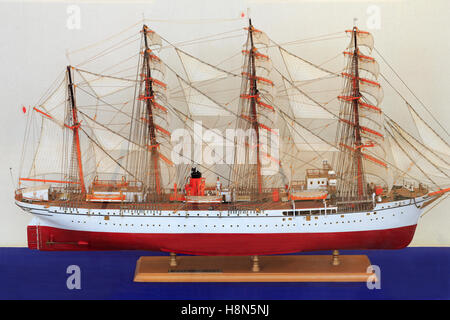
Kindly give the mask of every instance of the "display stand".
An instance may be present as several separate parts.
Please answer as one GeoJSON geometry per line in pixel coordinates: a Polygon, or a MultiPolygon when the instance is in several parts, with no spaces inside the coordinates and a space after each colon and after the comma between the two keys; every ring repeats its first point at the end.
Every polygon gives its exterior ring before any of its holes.
{"type": "Polygon", "coordinates": [[[285,255],[263,256],[177,256],[173,253],[169,256],[140,257],[137,263],[134,280],[136,282],[357,282],[376,281],[374,273],[368,273],[368,267],[372,264],[366,255],[346,255],[340,256],[336,249],[332,256],[326,255],[285,255]]]}

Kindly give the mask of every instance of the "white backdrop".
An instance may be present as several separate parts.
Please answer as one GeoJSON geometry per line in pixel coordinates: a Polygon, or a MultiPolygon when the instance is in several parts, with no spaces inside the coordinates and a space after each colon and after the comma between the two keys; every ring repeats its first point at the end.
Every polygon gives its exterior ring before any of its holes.
{"type": "MultiPolygon", "coordinates": [[[[140,21],[144,17],[156,22],[150,26],[166,38],[178,42],[233,29],[240,26],[238,17],[250,7],[253,24],[281,43],[346,30],[353,26],[353,18],[357,17],[359,27],[374,33],[376,46],[400,74],[416,94],[449,129],[450,73],[450,44],[447,40],[450,27],[450,1],[445,0],[393,1],[357,1],[257,0],[240,1],[236,0],[154,0],[150,1],[75,1],[68,2],[46,1],[0,1],[0,93],[1,97],[0,134],[1,157],[0,162],[0,202],[3,207],[0,213],[0,246],[26,246],[26,226],[31,216],[22,212],[14,205],[13,196],[14,186],[10,176],[9,167],[13,168],[14,179],[17,179],[25,122],[20,106],[33,106],[67,64],[66,50],[74,50],[108,37],[140,21]],[[80,11],[80,28],[71,29],[67,27],[67,21],[73,12],[67,9],[74,4],[80,11]],[[171,20],[170,24],[160,20],[171,20]]],[[[450,246],[450,217],[447,200],[421,218],[412,246],[450,246]]],[[[222,48],[216,46],[211,48],[211,53],[222,48]]],[[[390,108],[385,102],[382,108],[390,108]]],[[[417,101],[413,101],[415,106],[419,105],[417,101]]]]}

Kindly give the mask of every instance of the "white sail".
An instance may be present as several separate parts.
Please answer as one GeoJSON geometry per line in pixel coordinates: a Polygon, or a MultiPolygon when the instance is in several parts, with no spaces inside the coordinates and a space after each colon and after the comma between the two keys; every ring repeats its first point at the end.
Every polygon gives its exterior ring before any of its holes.
{"type": "Polygon", "coordinates": [[[176,49],[181,61],[182,61],[187,77],[190,82],[195,82],[204,81],[223,78],[228,76],[227,73],[211,66],[189,55],[180,50],[176,49]]]}
{"type": "Polygon", "coordinates": [[[286,94],[289,101],[290,106],[292,109],[293,114],[295,118],[310,119],[336,119],[336,117],[329,111],[313,102],[298,90],[285,80],[284,79],[284,83],[286,88],[286,94]]]}
{"type": "Polygon", "coordinates": [[[323,151],[332,152],[339,151],[333,145],[321,139],[310,131],[299,124],[294,122],[289,125],[290,132],[296,146],[300,151],[323,151]]]}
{"type": "Polygon", "coordinates": [[[64,165],[63,160],[66,149],[65,148],[66,145],[64,131],[59,124],[52,120],[42,116],[41,130],[40,133],[39,144],[36,151],[33,164],[29,176],[32,177],[52,179],[58,178],[61,179],[61,176],[64,171],[64,165]]]}
{"type": "Polygon", "coordinates": [[[162,45],[162,41],[160,36],[155,32],[154,31],[147,28],[147,32],[146,32],[148,44],[150,48],[157,47],[161,47],[162,45]]]}
{"type": "Polygon", "coordinates": [[[182,80],[180,78],[179,82],[183,90],[186,101],[189,107],[189,111],[191,115],[196,116],[212,116],[229,115],[233,115],[226,108],[221,106],[210,98],[198,90],[187,84],[182,80]]]}
{"type": "Polygon", "coordinates": [[[368,94],[376,100],[376,106],[380,105],[384,97],[384,93],[382,87],[378,85],[365,81],[360,80],[359,83],[359,90],[364,93],[368,94]]]}
{"type": "Polygon", "coordinates": [[[291,79],[291,81],[295,82],[299,82],[308,81],[316,79],[330,76],[330,73],[323,70],[297,57],[292,54],[281,48],[280,47],[280,51],[287,69],[291,79]]]}
{"type": "Polygon", "coordinates": [[[80,70],[76,70],[80,73],[80,78],[75,79],[75,85],[84,90],[94,94],[94,95],[103,100],[107,98],[114,98],[119,95],[124,91],[130,88],[134,88],[135,84],[134,82],[126,79],[120,79],[112,77],[106,76],[98,75],[80,70]]]}
{"type": "MultiPolygon", "coordinates": [[[[357,29],[357,45],[360,46],[364,46],[368,48],[372,51],[374,46],[374,40],[372,34],[368,32],[357,29]]],[[[354,48],[354,41],[353,32],[352,30],[348,30],[346,31],[347,35],[351,36],[351,41],[348,47],[349,48],[354,48]]]]}
{"type": "MultiPolygon", "coordinates": [[[[64,127],[65,115],[65,107],[67,96],[66,90],[67,88],[67,84],[65,78],[63,78],[60,83],[57,87],[54,92],[53,92],[41,103],[35,107],[34,111],[39,113],[37,110],[43,111],[59,124],[60,128],[64,127]]],[[[46,117],[44,114],[40,113],[40,115],[46,117]]]]}
{"type": "Polygon", "coordinates": [[[262,49],[260,48],[268,47],[270,43],[270,40],[266,33],[262,31],[255,29],[253,29],[253,42],[255,46],[256,47],[262,49]]]}
{"type": "Polygon", "coordinates": [[[448,144],[440,137],[417,115],[415,111],[412,111],[410,106],[408,106],[411,115],[415,123],[420,136],[426,146],[441,154],[445,155],[446,157],[450,157],[450,148],[448,144]]]}
{"type": "Polygon", "coordinates": [[[394,124],[390,124],[389,136],[389,141],[391,145],[393,156],[395,160],[395,164],[401,171],[398,175],[397,180],[412,180],[419,181],[433,188],[442,187],[448,187],[448,183],[450,174],[450,167],[445,158],[440,157],[440,155],[432,152],[428,149],[426,145],[420,145],[415,139],[399,126],[394,124]]]}
{"type": "MultiPolygon", "coordinates": [[[[374,76],[376,80],[377,79],[379,75],[379,64],[374,58],[367,56],[364,55],[360,53],[358,55],[358,66],[360,70],[364,70],[368,72],[374,76]]],[[[353,59],[352,55],[355,53],[347,51],[343,53],[347,56],[349,60],[353,59]]]]}

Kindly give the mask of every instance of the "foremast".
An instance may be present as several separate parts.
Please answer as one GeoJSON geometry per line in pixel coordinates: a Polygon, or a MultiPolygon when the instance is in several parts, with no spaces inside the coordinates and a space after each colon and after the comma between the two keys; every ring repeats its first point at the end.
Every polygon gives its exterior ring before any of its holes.
{"type": "Polygon", "coordinates": [[[359,49],[360,45],[373,49],[373,39],[370,33],[359,30],[356,26],[351,30],[346,31],[351,34],[351,42],[348,50],[343,53],[348,59],[347,67],[342,73],[345,83],[342,95],[338,97],[341,103],[337,140],[340,150],[336,169],[340,178],[338,184],[337,193],[338,201],[348,209],[358,210],[370,207],[373,203],[373,186],[367,183],[366,177],[368,173],[365,166],[370,165],[378,166],[382,170],[387,168],[386,164],[378,155],[377,151],[382,150],[382,142],[384,138],[380,127],[372,128],[382,123],[376,119],[383,114],[378,106],[382,99],[381,85],[366,76],[378,77],[378,65],[373,58],[363,54],[359,49]],[[367,98],[362,92],[369,94],[371,98],[367,98]]]}

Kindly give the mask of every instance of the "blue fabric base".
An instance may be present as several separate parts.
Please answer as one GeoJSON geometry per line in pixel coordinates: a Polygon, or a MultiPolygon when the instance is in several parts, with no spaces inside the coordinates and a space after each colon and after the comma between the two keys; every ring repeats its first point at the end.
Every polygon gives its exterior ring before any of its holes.
{"type": "MultiPolygon", "coordinates": [[[[133,283],[133,277],[137,259],[141,256],[158,255],[164,254],[139,251],[84,252],[42,252],[21,248],[0,248],[0,299],[216,299],[249,299],[253,300],[280,299],[450,299],[450,248],[408,248],[401,250],[341,251],[341,254],[367,254],[373,264],[381,267],[381,289],[369,290],[365,283],[133,283]],[[81,290],[67,290],[66,281],[69,276],[65,271],[69,265],[78,265],[81,270],[81,290]]],[[[330,252],[308,253],[311,254],[330,254],[330,252]]]]}

